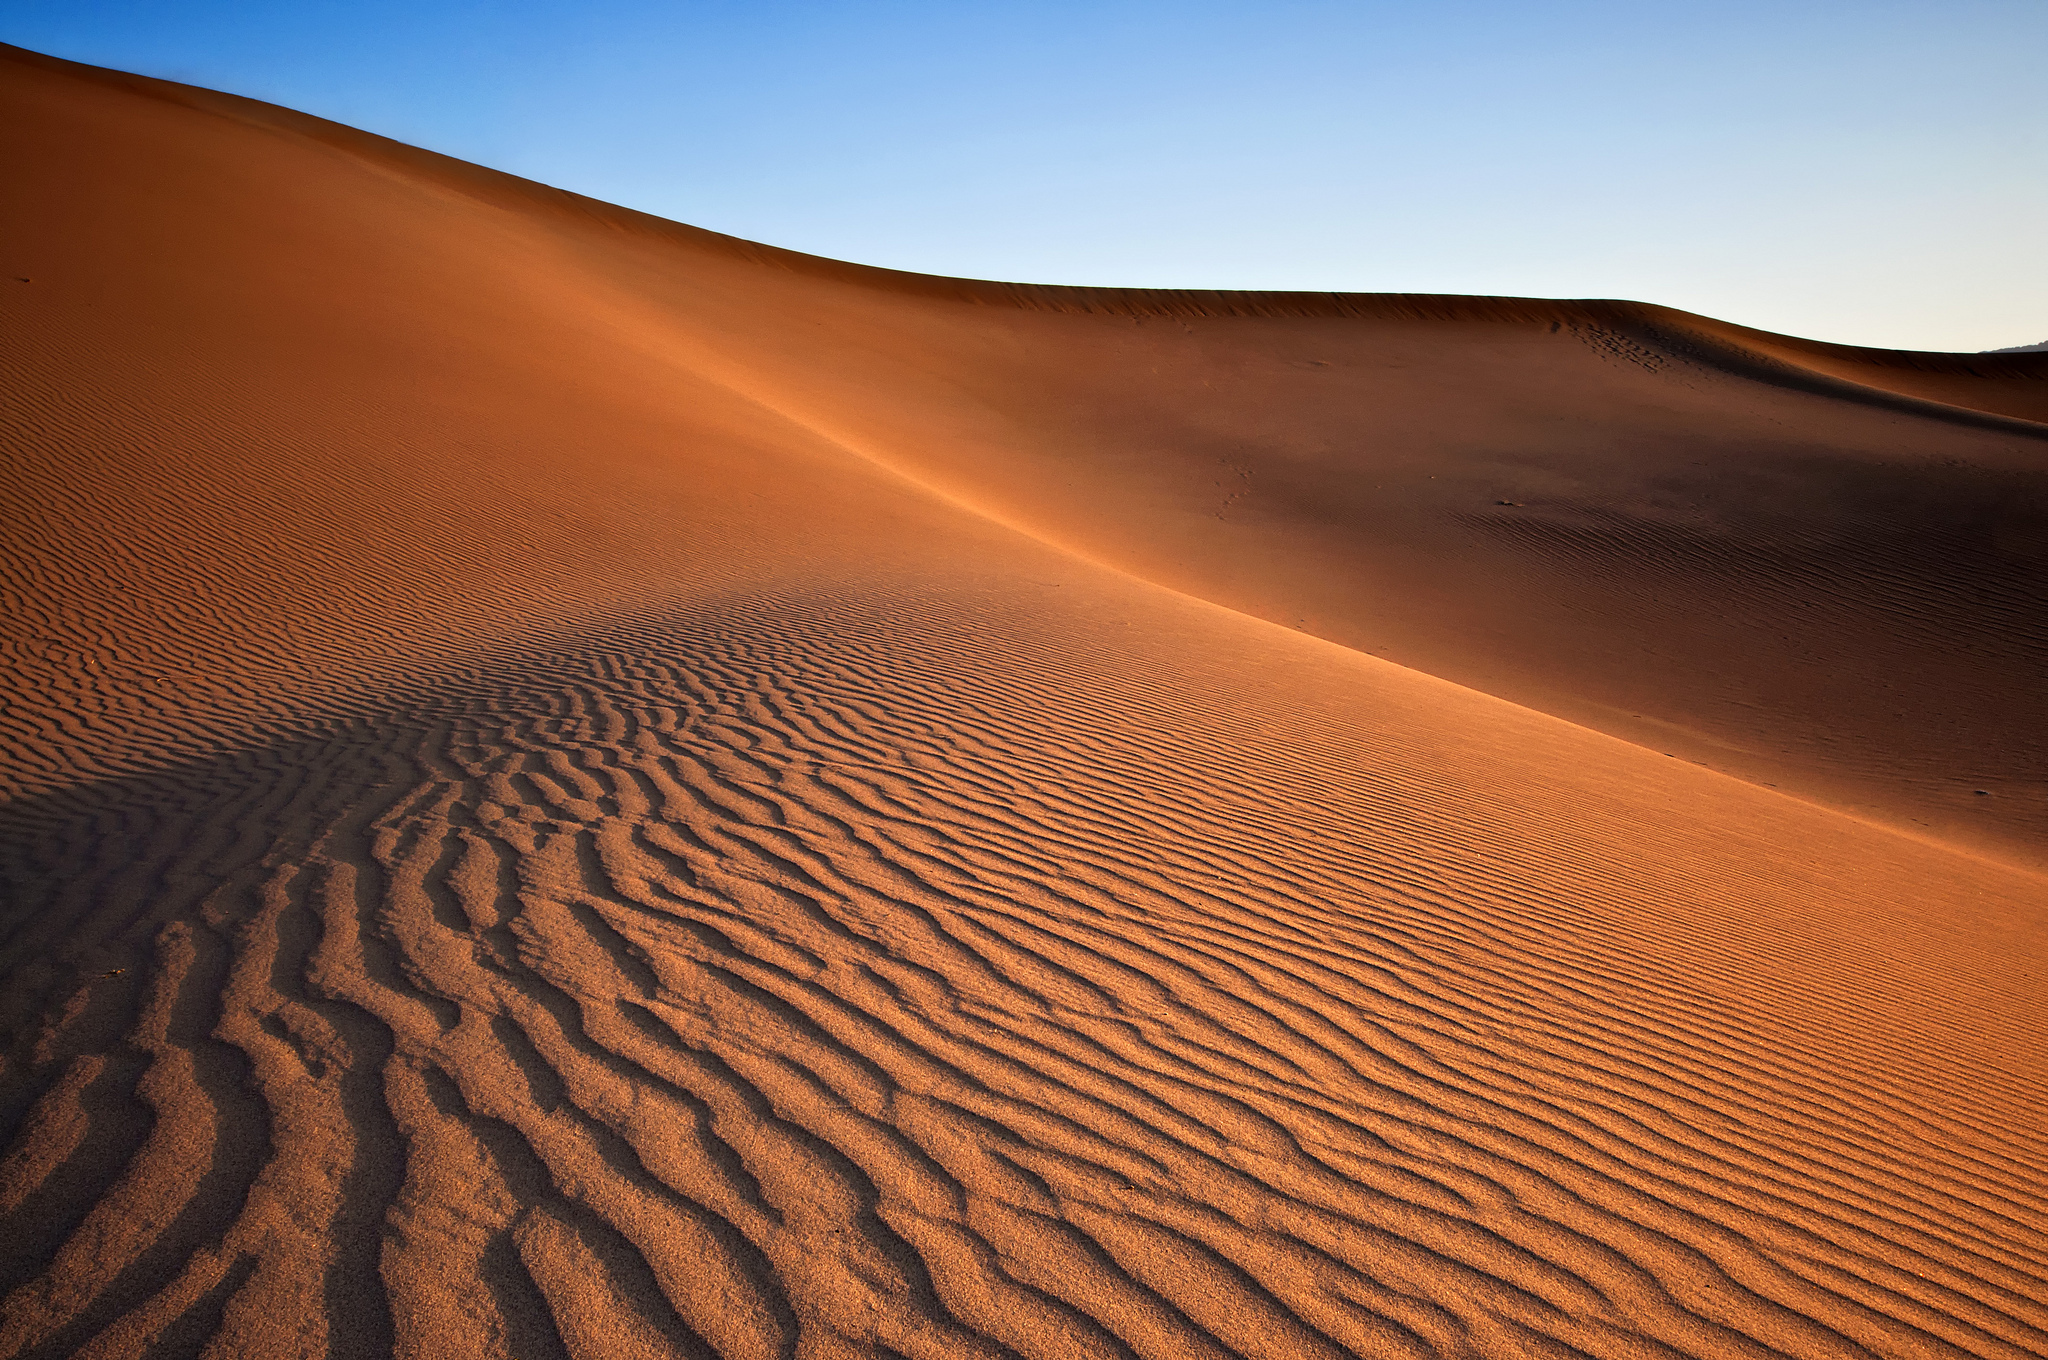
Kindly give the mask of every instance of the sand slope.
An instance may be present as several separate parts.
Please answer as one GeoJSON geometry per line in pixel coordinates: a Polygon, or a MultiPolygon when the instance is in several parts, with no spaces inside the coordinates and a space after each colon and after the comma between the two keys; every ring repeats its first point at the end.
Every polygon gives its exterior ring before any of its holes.
{"type": "Polygon", "coordinates": [[[6,407],[6,1159],[0,1163],[0,1355],[2034,1355],[2048,1348],[2048,1091],[2038,1044],[2048,883],[2029,866],[2039,839],[2045,359],[1846,351],[1625,304],[1128,294],[922,280],[794,257],[609,209],[249,102],[8,54],[0,372],[6,407]]]}

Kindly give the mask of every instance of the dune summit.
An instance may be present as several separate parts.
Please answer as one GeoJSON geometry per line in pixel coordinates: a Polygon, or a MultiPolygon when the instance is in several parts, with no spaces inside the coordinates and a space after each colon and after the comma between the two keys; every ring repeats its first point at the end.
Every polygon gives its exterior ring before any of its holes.
{"type": "Polygon", "coordinates": [[[1920,355],[1816,344],[1632,303],[1024,287],[907,275],[802,257],[638,215],[243,99],[0,49],[0,398],[5,400],[5,1160],[0,1162],[0,1355],[962,1357],[2006,1356],[2048,1352],[2048,1068],[2039,1036],[2048,950],[2048,354],[1920,355]]]}

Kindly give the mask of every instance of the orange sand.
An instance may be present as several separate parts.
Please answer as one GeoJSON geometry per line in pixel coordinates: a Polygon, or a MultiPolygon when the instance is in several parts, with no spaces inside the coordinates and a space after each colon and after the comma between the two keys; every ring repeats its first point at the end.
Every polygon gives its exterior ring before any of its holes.
{"type": "Polygon", "coordinates": [[[794,256],[601,205],[264,105],[0,49],[0,398],[5,400],[5,979],[0,1356],[2028,1356],[2048,1351],[2048,1068],[2039,1039],[2048,933],[2048,354],[1911,355],[1795,341],[1640,304],[1035,288],[903,275],[794,256]]]}

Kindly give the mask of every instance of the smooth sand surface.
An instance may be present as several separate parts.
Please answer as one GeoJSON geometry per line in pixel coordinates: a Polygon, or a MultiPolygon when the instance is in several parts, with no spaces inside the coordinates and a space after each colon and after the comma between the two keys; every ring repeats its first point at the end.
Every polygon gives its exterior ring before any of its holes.
{"type": "Polygon", "coordinates": [[[615,209],[257,103],[0,50],[0,401],[4,401],[4,1030],[0,1355],[553,1357],[2036,1356],[2048,1351],[2048,355],[1911,355],[1797,341],[1636,303],[1047,289],[899,275],[787,254],[615,209]]]}

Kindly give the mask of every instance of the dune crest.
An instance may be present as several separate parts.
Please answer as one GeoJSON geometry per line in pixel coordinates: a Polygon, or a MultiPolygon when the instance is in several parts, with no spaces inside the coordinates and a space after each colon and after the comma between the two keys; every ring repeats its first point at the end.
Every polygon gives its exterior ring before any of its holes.
{"type": "Polygon", "coordinates": [[[1069,290],[926,278],[821,261],[639,216],[261,104],[4,50],[0,384],[5,394],[4,1019],[0,1356],[2011,1356],[2048,1351],[2048,1082],[2038,1044],[2048,884],[2042,873],[2048,356],[1904,355],[1792,340],[1641,304],[1069,290]]]}

